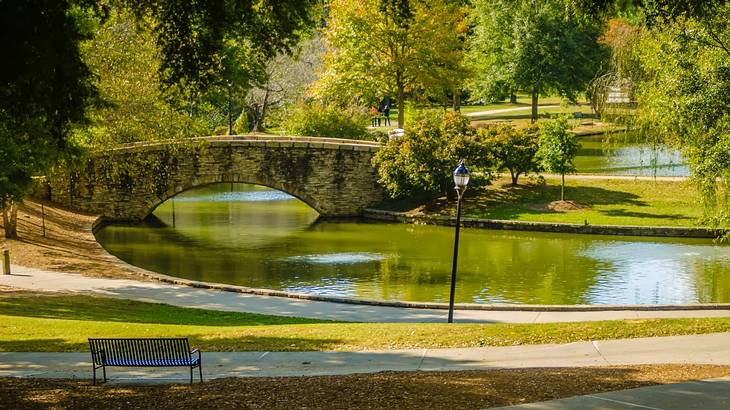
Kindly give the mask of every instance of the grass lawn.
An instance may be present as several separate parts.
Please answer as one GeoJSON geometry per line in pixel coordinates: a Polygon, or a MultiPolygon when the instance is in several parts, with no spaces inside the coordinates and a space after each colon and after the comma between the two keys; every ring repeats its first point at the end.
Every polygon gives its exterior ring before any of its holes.
{"type": "MultiPolygon", "coordinates": [[[[695,226],[704,213],[696,191],[690,181],[631,179],[627,178],[615,179],[584,176],[566,176],[565,199],[577,205],[577,209],[568,209],[557,207],[550,203],[560,199],[560,179],[553,177],[546,178],[546,186],[521,176],[518,186],[512,187],[508,178],[499,178],[493,185],[478,191],[467,191],[462,211],[466,217],[493,219],[569,223],[605,225],[670,226],[695,226]]],[[[386,208],[411,213],[451,214],[455,212],[453,203],[442,198],[418,206],[407,202],[391,204],[386,208]]]]}
{"type": "Polygon", "coordinates": [[[7,291],[0,294],[0,351],[33,351],[37,352],[88,351],[87,337],[164,337],[185,336],[191,338],[191,344],[205,351],[295,351],[397,349],[496,346],[571,342],[575,341],[711,333],[730,331],[730,318],[641,320],[542,324],[397,324],[339,323],[306,319],[201,310],[166,305],[78,295],[54,295],[7,291]]]}
{"type": "MultiPolygon", "coordinates": [[[[507,100],[481,105],[462,105],[460,110],[464,113],[510,108],[530,107],[532,103],[531,96],[526,94],[517,94],[517,103],[510,103],[508,98],[507,100]]],[[[563,101],[562,97],[558,96],[552,96],[548,97],[540,97],[538,101],[538,105],[561,105],[563,101]]]]}
{"type": "MultiPolygon", "coordinates": [[[[507,122],[516,123],[529,123],[531,118],[531,110],[520,110],[522,111],[509,112],[478,116],[472,117],[472,123],[480,124],[499,123],[507,122]]],[[[589,104],[583,104],[579,105],[572,105],[557,107],[538,107],[538,115],[540,119],[554,117],[560,114],[572,116],[575,112],[581,112],[584,118],[594,118],[595,116],[589,104]]]]}

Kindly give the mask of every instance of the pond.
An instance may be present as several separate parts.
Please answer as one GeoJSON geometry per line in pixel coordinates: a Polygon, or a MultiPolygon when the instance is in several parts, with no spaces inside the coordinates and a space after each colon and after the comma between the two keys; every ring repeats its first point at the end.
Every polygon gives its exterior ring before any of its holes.
{"type": "MultiPolygon", "coordinates": [[[[190,279],[306,293],[345,296],[367,299],[448,302],[454,229],[447,227],[385,223],[362,220],[318,220],[318,214],[302,202],[284,193],[266,188],[240,184],[220,184],[186,192],[163,204],[143,224],[106,226],[97,232],[97,239],[109,252],[130,263],[153,271],[190,279]]],[[[540,304],[648,304],[730,302],[730,248],[705,240],[620,237],[462,229],[456,298],[458,302],[540,304]]]]}
{"type": "Polygon", "coordinates": [[[619,133],[615,134],[604,134],[580,138],[581,148],[574,162],[579,173],[646,176],[689,176],[689,170],[680,152],[670,147],[650,143],[643,137],[636,133],[619,133]]]}

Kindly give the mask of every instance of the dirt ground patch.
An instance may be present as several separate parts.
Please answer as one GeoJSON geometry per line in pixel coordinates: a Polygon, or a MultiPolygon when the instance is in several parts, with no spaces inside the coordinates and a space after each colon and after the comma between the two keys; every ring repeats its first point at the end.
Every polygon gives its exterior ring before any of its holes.
{"type": "Polygon", "coordinates": [[[19,265],[50,270],[79,273],[90,277],[143,278],[132,268],[128,267],[106,252],[96,240],[92,232],[92,226],[97,216],[81,214],[50,205],[43,206],[43,215],[45,215],[45,236],[43,236],[43,219],[41,211],[41,204],[27,199],[19,208],[18,217],[18,228],[19,240],[4,240],[4,231],[0,225],[0,248],[8,247],[11,253],[11,263],[19,265]]]}
{"type": "Polygon", "coordinates": [[[656,366],[637,366],[445,372],[391,372],[363,375],[269,378],[228,378],[192,385],[120,386],[91,386],[88,381],[8,378],[0,379],[0,408],[29,409],[37,408],[112,409],[143,408],[170,409],[373,409],[468,409],[492,407],[550,400],[559,398],[653,385],[724,376],[730,374],[730,366],[688,365],[660,365],[656,366]]]}
{"type": "Polygon", "coordinates": [[[584,209],[588,207],[573,201],[565,200],[563,201],[553,201],[547,204],[547,209],[556,212],[566,212],[584,209]]]}

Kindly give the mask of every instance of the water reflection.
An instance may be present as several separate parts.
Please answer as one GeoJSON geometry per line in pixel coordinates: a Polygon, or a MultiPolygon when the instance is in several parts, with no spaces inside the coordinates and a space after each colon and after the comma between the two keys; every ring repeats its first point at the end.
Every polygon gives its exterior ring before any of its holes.
{"type": "Polygon", "coordinates": [[[575,160],[575,164],[579,173],[593,173],[623,175],[661,176],[689,176],[689,170],[680,152],[667,146],[649,143],[637,133],[622,133],[624,134],[601,135],[580,138],[581,148],[575,160]]]}
{"type": "MultiPolygon", "coordinates": [[[[381,300],[448,301],[453,235],[453,228],[433,226],[379,223],[357,220],[339,221],[319,220],[316,212],[292,197],[259,187],[217,185],[184,194],[174,200],[175,228],[172,224],[173,203],[169,201],[156,210],[157,223],[105,227],[97,235],[99,241],[112,253],[130,263],[152,270],[192,279],[319,294],[329,294],[381,300]]],[[[730,302],[730,256],[727,248],[704,240],[634,238],[464,229],[462,233],[457,288],[458,302],[574,304],[730,302]]]]}

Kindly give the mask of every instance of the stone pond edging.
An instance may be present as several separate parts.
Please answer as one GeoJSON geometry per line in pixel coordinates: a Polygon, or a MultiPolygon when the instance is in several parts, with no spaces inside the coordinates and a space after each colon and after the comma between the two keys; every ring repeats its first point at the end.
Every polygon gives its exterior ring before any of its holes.
{"type": "MultiPolygon", "coordinates": [[[[416,309],[433,309],[444,310],[448,309],[448,303],[397,301],[384,301],[325,295],[316,295],[234,285],[191,280],[172,276],[150,271],[130,264],[109,253],[102,247],[108,259],[114,263],[121,265],[135,273],[142,278],[168,284],[186,286],[194,288],[229,292],[262,296],[345,304],[416,309]]],[[[679,311],[702,310],[730,310],[730,303],[704,304],[646,305],[541,305],[456,303],[455,310],[494,311],[552,312],[589,312],[612,311],[679,311]]],[[[92,233],[96,231],[109,222],[102,217],[98,217],[92,225],[92,233]]]]}
{"type": "MultiPolygon", "coordinates": [[[[699,227],[673,227],[606,225],[534,222],[530,221],[499,220],[472,218],[462,218],[462,227],[488,229],[580,234],[655,237],[704,238],[718,238],[727,232],[723,230],[699,227]]],[[[375,209],[365,209],[362,217],[375,220],[416,224],[424,224],[450,226],[454,226],[456,222],[453,216],[432,215],[414,216],[399,212],[375,209]]]]}

